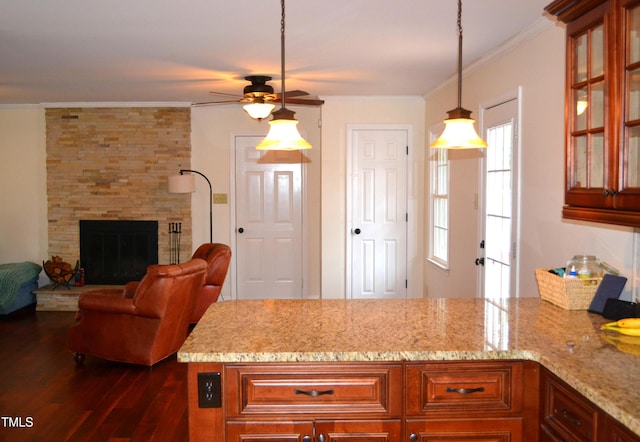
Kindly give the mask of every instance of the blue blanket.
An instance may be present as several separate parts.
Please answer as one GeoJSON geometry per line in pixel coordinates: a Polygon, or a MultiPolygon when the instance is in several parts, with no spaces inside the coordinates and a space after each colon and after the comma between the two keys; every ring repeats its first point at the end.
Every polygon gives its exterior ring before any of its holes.
{"type": "Polygon", "coordinates": [[[32,280],[38,277],[42,269],[41,265],[31,262],[18,263],[0,264],[0,308],[4,309],[9,307],[13,302],[20,288],[23,284],[32,280]]]}

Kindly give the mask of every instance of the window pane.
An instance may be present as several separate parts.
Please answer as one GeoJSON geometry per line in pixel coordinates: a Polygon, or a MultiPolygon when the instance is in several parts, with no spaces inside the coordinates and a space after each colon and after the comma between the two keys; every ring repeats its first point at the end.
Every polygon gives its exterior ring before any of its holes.
{"type": "Polygon", "coordinates": [[[590,128],[597,128],[604,127],[604,82],[599,82],[594,84],[591,89],[591,123],[590,128]]]}
{"type": "Polygon", "coordinates": [[[637,6],[628,12],[628,19],[627,28],[629,31],[628,39],[629,51],[629,59],[628,64],[634,63],[640,61],[640,6],[637,6]]]}
{"type": "Polygon", "coordinates": [[[573,130],[578,131],[587,130],[587,118],[586,118],[588,114],[587,109],[589,102],[588,96],[586,88],[579,88],[574,91],[574,102],[575,100],[574,108],[577,111],[574,115],[574,121],[573,130]]]}
{"type": "Polygon", "coordinates": [[[575,68],[575,74],[574,83],[585,81],[587,78],[587,41],[586,34],[585,34],[574,39],[574,60],[573,64],[575,68]]]}
{"type": "Polygon", "coordinates": [[[587,136],[580,136],[578,137],[574,137],[574,141],[572,144],[574,148],[573,157],[574,164],[572,188],[579,188],[587,186],[587,136]]]}
{"type": "Polygon", "coordinates": [[[640,187],[640,182],[639,178],[640,174],[640,126],[627,129],[628,136],[626,146],[627,144],[627,154],[628,164],[626,181],[626,187],[640,187]]]}
{"type": "Polygon", "coordinates": [[[604,188],[604,136],[601,134],[597,134],[592,137],[591,160],[591,165],[590,188],[604,188]]]}
{"type": "Polygon", "coordinates": [[[640,119],[640,69],[636,69],[629,72],[628,98],[627,111],[628,112],[627,121],[631,121],[640,119]]]}
{"type": "Polygon", "coordinates": [[[590,79],[604,74],[604,29],[602,24],[592,30],[591,35],[591,72],[590,79]]]}

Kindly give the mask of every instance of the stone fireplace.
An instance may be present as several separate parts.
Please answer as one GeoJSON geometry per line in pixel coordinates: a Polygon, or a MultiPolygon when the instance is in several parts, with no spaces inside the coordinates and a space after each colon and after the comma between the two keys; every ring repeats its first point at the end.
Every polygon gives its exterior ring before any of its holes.
{"type": "MultiPolygon", "coordinates": [[[[48,227],[48,255],[57,255],[72,264],[81,258],[79,220],[106,221],[135,221],[154,220],[156,224],[156,262],[167,265],[170,260],[169,223],[182,223],[181,256],[190,256],[192,250],[191,205],[190,198],[168,192],[168,176],[174,175],[181,169],[190,167],[191,147],[191,115],[189,107],[97,107],[93,108],[46,108],[46,119],[48,227]]],[[[83,266],[89,264],[82,258],[83,266]]],[[[130,280],[139,279],[131,276],[130,280]]]]}

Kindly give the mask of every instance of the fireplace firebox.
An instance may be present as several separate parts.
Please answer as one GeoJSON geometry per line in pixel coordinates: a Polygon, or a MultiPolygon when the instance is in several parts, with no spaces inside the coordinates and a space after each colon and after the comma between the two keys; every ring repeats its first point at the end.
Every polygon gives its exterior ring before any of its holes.
{"type": "Polygon", "coordinates": [[[158,221],[89,220],[80,220],[80,262],[85,271],[85,283],[90,284],[125,284],[130,281],[140,280],[144,275],[149,264],[158,264],[158,221]]]}

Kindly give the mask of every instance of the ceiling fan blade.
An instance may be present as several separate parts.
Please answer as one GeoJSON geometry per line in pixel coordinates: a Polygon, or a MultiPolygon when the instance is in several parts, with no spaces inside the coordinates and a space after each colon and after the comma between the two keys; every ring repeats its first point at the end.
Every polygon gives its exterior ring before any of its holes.
{"type": "Polygon", "coordinates": [[[209,93],[213,95],[218,95],[222,96],[235,97],[239,99],[243,97],[242,96],[237,94],[226,93],[222,92],[210,91],[209,93]]]}
{"type": "Polygon", "coordinates": [[[285,98],[285,103],[292,104],[301,105],[316,106],[320,106],[324,104],[324,100],[314,99],[305,99],[289,98],[285,98]]]}
{"type": "Polygon", "coordinates": [[[192,106],[206,106],[217,105],[233,103],[240,103],[240,100],[236,99],[236,100],[215,101],[208,102],[204,102],[192,103],[192,106]]]}
{"type": "MultiPolygon", "coordinates": [[[[305,96],[309,96],[309,93],[304,91],[298,90],[294,90],[290,91],[285,91],[285,98],[305,96]]],[[[277,94],[272,94],[277,98],[275,99],[280,99],[281,95],[281,93],[275,93],[277,94]]]]}

